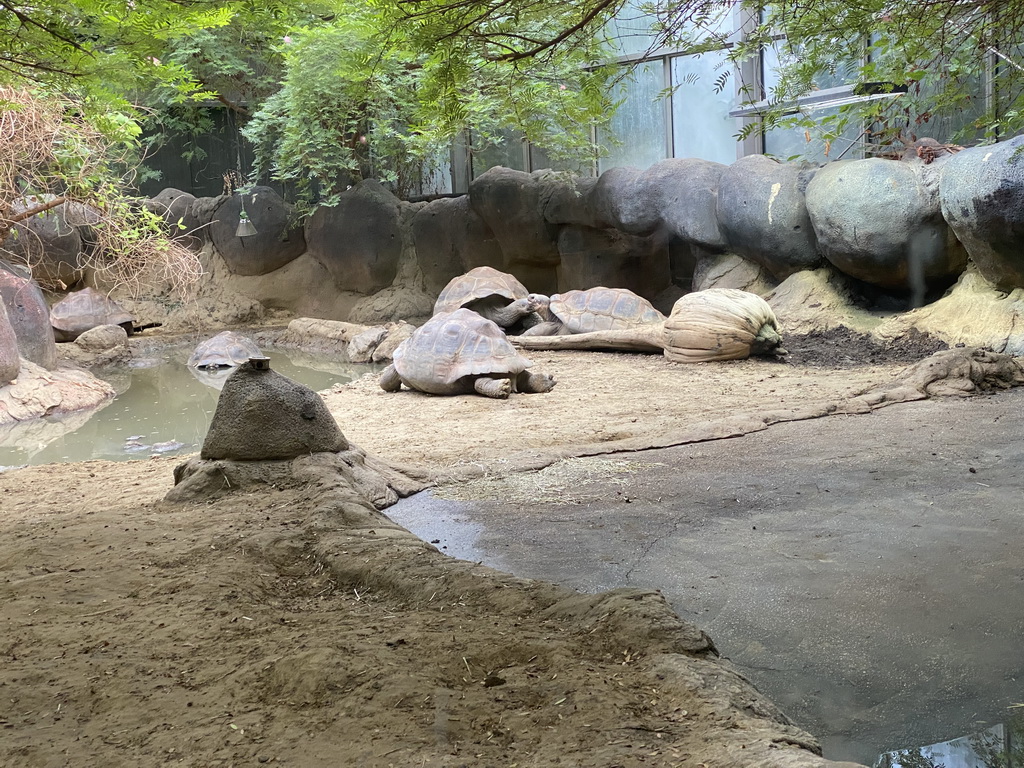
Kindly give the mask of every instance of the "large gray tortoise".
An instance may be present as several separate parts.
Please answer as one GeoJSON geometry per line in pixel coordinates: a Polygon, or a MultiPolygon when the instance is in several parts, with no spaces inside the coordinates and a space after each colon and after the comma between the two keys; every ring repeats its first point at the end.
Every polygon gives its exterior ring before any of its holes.
{"type": "Polygon", "coordinates": [[[519,330],[539,322],[540,318],[534,314],[538,307],[538,300],[531,296],[523,284],[513,276],[488,266],[480,266],[452,279],[441,292],[434,306],[433,315],[465,308],[474,311],[505,329],[519,330]]]}
{"type": "Polygon", "coordinates": [[[130,336],[148,328],[159,327],[159,323],[136,325],[133,316],[106,294],[90,287],[70,293],[53,305],[50,310],[50,321],[53,328],[56,342],[72,342],[85,332],[101,325],[120,325],[130,336]]]}
{"type": "Polygon", "coordinates": [[[541,393],[550,391],[556,383],[551,375],[528,372],[532,362],[523,356],[509,343],[501,327],[468,309],[460,309],[436,315],[418,329],[395,350],[392,363],[383,371],[379,384],[387,392],[399,391],[403,384],[411,389],[438,395],[474,393],[493,398],[507,398],[511,392],[541,393]]]}
{"type": "Polygon", "coordinates": [[[617,288],[596,287],[586,290],[572,290],[564,293],[547,296],[532,294],[539,305],[537,312],[545,321],[525,330],[523,336],[540,335],[544,336],[576,334],[598,331],[625,329],[665,321],[665,316],[646,299],[627,289],[617,288]]]}
{"type": "Polygon", "coordinates": [[[199,343],[191,355],[187,363],[188,367],[203,370],[212,370],[237,367],[254,357],[262,357],[262,352],[253,340],[248,337],[233,331],[224,331],[211,338],[199,343]]]}

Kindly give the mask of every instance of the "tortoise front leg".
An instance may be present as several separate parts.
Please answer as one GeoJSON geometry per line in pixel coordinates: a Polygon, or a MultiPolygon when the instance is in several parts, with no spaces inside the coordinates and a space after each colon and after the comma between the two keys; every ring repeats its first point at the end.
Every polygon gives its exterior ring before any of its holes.
{"type": "Polygon", "coordinates": [[[552,390],[556,382],[553,376],[549,374],[536,373],[528,371],[524,371],[518,375],[517,384],[517,388],[519,392],[528,393],[544,393],[552,390]]]}
{"type": "Polygon", "coordinates": [[[389,364],[383,371],[379,380],[379,384],[382,389],[387,392],[395,392],[400,391],[402,384],[401,378],[397,372],[394,364],[389,364]]]}
{"type": "Polygon", "coordinates": [[[499,378],[479,377],[474,382],[474,388],[477,393],[484,396],[499,399],[504,399],[508,398],[512,390],[512,381],[508,378],[499,378]]]}

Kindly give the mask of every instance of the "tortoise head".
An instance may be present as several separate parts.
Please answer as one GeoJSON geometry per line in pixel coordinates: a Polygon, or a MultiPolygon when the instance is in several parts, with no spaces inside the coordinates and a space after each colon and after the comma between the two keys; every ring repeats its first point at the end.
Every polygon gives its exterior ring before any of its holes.
{"type": "Polygon", "coordinates": [[[550,310],[550,304],[551,298],[547,295],[532,293],[527,296],[530,307],[530,311],[538,314],[546,321],[550,321],[552,318],[550,310]]]}

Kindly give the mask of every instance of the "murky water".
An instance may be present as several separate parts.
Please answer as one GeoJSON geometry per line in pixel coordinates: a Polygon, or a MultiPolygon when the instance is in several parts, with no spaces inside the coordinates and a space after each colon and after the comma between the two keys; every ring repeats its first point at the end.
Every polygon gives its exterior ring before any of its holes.
{"type": "MultiPolygon", "coordinates": [[[[191,348],[168,351],[159,357],[134,361],[132,368],[96,372],[115,387],[118,396],[99,409],[58,419],[42,419],[9,428],[0,428],[0,467],[83,461],[92,459],[123,460],[146,458],[153,455],[180,455],[198,451],[206,434],[223,383],[230,371],[205,374],[184,365],[191,348]]],[[[335,384],[347,382],[379,367],[331,360],[289,350],[264,350],[274,370],[317,391],[328,389],[335,384]]]]}

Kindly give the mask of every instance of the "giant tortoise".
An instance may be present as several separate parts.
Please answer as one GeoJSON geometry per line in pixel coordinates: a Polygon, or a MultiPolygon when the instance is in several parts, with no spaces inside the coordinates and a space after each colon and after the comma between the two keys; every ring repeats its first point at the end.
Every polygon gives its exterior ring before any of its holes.
{"type": "Polygon", "coordinates": [[[408,388],[431,394],[448,395],[474,393],[493,398],[507,398],[511,392],[541,393],[550,391],[556,383],[551,375],[528,372],[532,362],[523,356],[510,344],[501,328],[493,322],[468,309],[459,309],[435,315],[395,349],[392,363],[382,372],[379,384],[387,392],[399,391],[403,384],[408,388]]]}
{"type": "Polygon", "coordinates": [[[653,352],[662,351],[669,361],[686,363],[741,359],[754,355],[783,355],[781,334],[777,318],[768,303],[758,295],[737,289],[713,288],[684,295],[675,303],[671,315],[663,321],[626,329],[601,331],[561,336],[521,336],[510,339],[515,345],[525,349],[597,349],[653,352]]]}
{"type": "Polygon", "coordinates": [[[88,287],[81,290],[70,293],[52,306],[50,310],[50,319],[56,341],[63,342],[73,341],[84,332],[102,325],[118,325],[124,328],[129,336],[148,328],[159,327],[159,323],[136,325],[133,316],[103,292],[88,287]]]}
{"type": "Polygon", "coordinates": [[[262,352],[253,340],[248,337],[233,331],[224,331],[198,344],[189,358],[187,363],[188,367],[203,370],[212,370],[237,367],[255,357],[262,357],[262,352]]]}
{"type": "Polygon", "coordinates": [[[665,321],[665,316],[646,299],[627,289],[617,288],[596,287],[586,290],[575,290],[549,296],[533,294],[539,304],[538,313],[545,321],[525,330],[522,335],[527,336],[536,335],[551,336],[630,328],[665,321]]]}
{"type": "Polygon", "coordinates": [[[465,308],[474,311],[505,329],[512,329],[518,324],[526,326],[539,322],[541,318],[534,316],[538,306],[537,300],[531,296],[523,284],[513,276],[488,266],[480,266],[452,279],[441,292],[434,306],[433,315],[465,308]]]}

